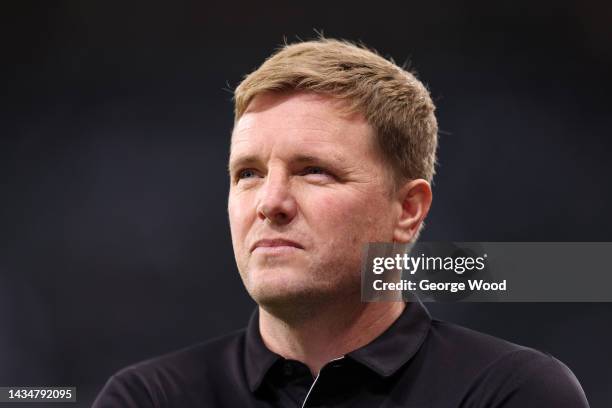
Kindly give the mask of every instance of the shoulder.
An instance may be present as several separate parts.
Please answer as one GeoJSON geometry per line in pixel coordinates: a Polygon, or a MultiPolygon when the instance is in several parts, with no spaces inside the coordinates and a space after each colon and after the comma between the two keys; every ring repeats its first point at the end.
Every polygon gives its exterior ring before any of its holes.
{"type": "Polygon", "coordinates": [[[191,378],[195,375],[205,375],[207,371],[212,371],[219,367],[227,366],[242,355],[244,338],[244,329],[222,336],[153,358],[129,366],[116,373],[114,377],[136,376],[148,379],[154,379],[163,375],[175,377],[186,377],[191,378]]]}
{"type": "Polygon", "coordinates": [[[238,331],[153,358],[130,365],[113,374],[100,392],[94,404],[94,408],[113,407],[152,407],[163,406],[178,395],[190,394],[190,390],[197,388],[203,390],[212,386],[211,382],[218,378],[220,373],[226,372],[232,365],[237,365],[242,357],[245,329],[238,331]]]}
{"type": "Polygon", "coordinates": [[[463,385],[463,393],[464,402],[471,401],[475,406],[510,407],[538,406],[571,407],[589,407],[585,395],[576,377],[568,367],[552,355],[454,324],[433,320],[430,333],[429,347],[441,357],[442,365],[451,373],[462,374],[466,380],[463,385]]]}
{"type": "Polygon", "coordinates": [[[452,354],[458,359],[468,359],[475,365],[486,365],[501,357],[515,353],[519,353],[523,352],[528,354],[533,353],[541,354],[534,349],[516,344],[506,340],[449,322],[433,319],[431,325],[427,340],[430,347],[435,348],[436,353],[448,354],[452,354]]]}

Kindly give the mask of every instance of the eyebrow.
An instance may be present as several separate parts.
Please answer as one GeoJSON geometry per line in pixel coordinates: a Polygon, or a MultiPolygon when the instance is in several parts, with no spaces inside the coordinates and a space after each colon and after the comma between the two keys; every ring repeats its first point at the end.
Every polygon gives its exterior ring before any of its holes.
{"type": "Polygon", "coordinates": [[[245,156],[240,156],[236,159],[232,160],[230,156],[230,160],[228,162],[228,171],[231,171],[233,167],[234,168],[239,168],[249,166],[256,164],[257,164],[261,161],[254,155],[249,155],[245,156]]]}
{"type": "MultiPolygon", "coordinates": [[[[341,163],[344,161],[341,155],[332,155],[335,157],[323,157],[306,154],[298,154],[291,157],[290,162],[294,162],[300,164],[323,164],[323,163],[331,165],[330,161],[341,163]]],[[[230,160],[228,164],[228,171],[230,171],[234,168],[240,168],[260,164],[261,160],[255,155],[247,155],[241,156],[234,160],[230,160]]]]}

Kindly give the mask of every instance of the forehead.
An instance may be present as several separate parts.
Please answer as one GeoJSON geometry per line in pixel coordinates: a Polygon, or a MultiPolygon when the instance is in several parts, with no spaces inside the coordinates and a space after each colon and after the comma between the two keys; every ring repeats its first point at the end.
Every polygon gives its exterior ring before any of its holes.
{"type": "Polygon", "coordinates": [[[346,113],[342,102],[331,97],[309,93],[277,94],[268,93],[257,96],[251,103],[246,111],[237,122],[232,135],[231,150],[232,156],[246,149],[264,150],[273,147],[278,148],[283,147],[297,149],[316,149],[353,150],[357,152],[373,151],[374,142],[372,128],[360,113],[346,113]]]}

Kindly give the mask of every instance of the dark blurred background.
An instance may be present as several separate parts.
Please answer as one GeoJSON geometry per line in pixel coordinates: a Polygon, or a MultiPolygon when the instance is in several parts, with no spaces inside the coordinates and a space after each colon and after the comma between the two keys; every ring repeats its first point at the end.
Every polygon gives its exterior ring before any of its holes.
{"type": "MultiPolygon", "coordinates": [[[[442,132],[433,206],[422,239],[469,241],[612,241],[612,218],[607,210],[612,196],[611,177],[612,3],[580,1],[444,2],[300,2],[148,2],[103,1],[16,2],[3,4],[1,18],[2,93],[0,163],[0,385],[77,385],[79,403],[66,406],[87,408],[108,377],[128,364],[220,335],[245,325],[254,305],[241,285],[233,260],[226,212],[227,180],[225,168],[232,122],[231,91],[244,75],[255,68],[286,38],[290,41],[315,37],[314,28],[328,36],[359,40],[401,63],[408,61],[433,93],[442,132]]],[[[549,352],[566,363],[580,379],[593,408],[612,405],[612,304],[432,304],[432,315],[549,352]]]]}

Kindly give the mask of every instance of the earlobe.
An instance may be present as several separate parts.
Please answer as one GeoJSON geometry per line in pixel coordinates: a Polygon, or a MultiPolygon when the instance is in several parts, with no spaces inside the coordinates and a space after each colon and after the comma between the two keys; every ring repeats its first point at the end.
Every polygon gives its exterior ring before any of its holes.
{"type": "Polygon", "coordinates": [[[432,191],[430,185],[426,180],[420,179],[416,179],[405,183],[397,192],[397,198],[401,206],[401,212],[394,231],[394,242],[406,243],[415,241],[421,226],[430,209],[432,200],[432,191]]]}

